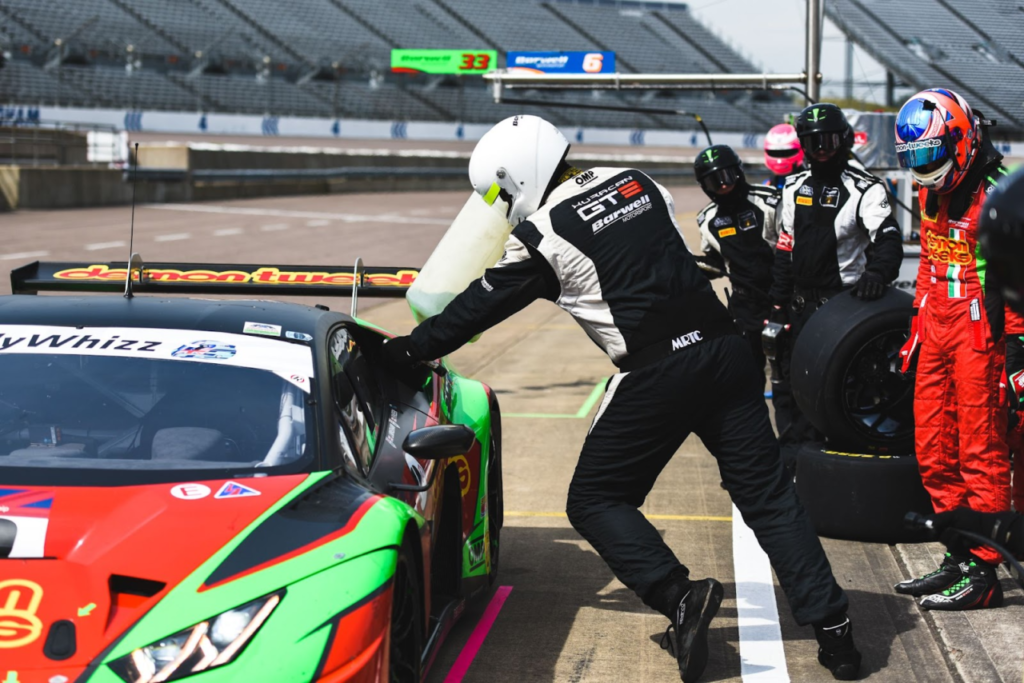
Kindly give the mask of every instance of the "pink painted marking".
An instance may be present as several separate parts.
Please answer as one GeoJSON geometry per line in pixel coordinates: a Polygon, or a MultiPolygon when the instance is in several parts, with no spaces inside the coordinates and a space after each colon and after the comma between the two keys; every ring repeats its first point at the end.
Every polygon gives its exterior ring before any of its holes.
{"type": "Polygon", "coordinates": [[[495,621],[505,601],[512,590],[512,586],[500,586],[495,592],[484,613],[445,679],[443,683],[461,683],[495,621]]]}

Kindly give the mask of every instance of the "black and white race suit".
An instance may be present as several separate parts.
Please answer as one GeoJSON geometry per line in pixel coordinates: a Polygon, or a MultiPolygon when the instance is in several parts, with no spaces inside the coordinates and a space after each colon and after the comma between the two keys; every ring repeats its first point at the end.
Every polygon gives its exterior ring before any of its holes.
{"type": "MultiPolygon", "coordinates": [[[[897,223],[892,214],[884,184],[879,178],[857,168],[845,166],[829,175],[808,170],[788,177],[782,192],[779,226],[780,233],[776,248],[771,293],[772,303],[786,308],[791,326],[790,349],[811,315],[834,295],[855,285],[866,270],[875,271],[888,284],[897,277],[902,260],[902,237],[897,223]]],[[[776,419],[783,443],[819,441],[823,438],[800,413],[790,396],[783,405],[776,400],[776,419]]],[[[784,352],[781,365],[784,376],[788,377],[791,355],[784,352]]]]}
{"type": "Polygon", "coordinates": [[[772,280],[773,250],[777,240],[776,209],[780,199],[778,191],[765,186],[749,186],[744,183],[725,196],[715,199],[698,214],[696,220],[700,232],[702,256],[697,257],[707,275],[713,279],[720,273],[728,276],[731,287],[728,308],[737,326],[748,341],[759,367],[764,368],[765,358],[762,348],[761,333],[771,305],[769,294],[772,280]]]}
{"type": "Polygon", "coordinates": [[[697,434],[719,462],[724,484],[769,556],[800,624],[815,622],[846,610],[847,597],[835,582],[822,547],[783,470],[762,393],[764,389],[748,349],[682,239],[670,194],[640,170],[594,167],[556,186],[541,209],[514,228],[501,261],[450,303],[442,313],[423,322],[410,334],[413,360],[439,358],[541,297],[567,310],[622,371],[608,381],[605,397],[585,441],[569,492],[567,510],[571,523],[596,549],[620,579],[651,606],[670,616],[679,604],[664,604],[665,586],[686,570],[639,509],[660,472],[690,433],[697,434]]]}

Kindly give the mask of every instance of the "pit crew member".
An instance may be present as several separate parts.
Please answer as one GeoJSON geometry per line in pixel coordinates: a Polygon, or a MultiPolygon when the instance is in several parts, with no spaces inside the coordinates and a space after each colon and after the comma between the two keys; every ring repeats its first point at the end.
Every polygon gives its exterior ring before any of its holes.
{"type": "Polygon", "coordinates": [[[793,174],[804,170],[804,153],[795,129],[791,124],[783,123],[772,127],[766,135],[764,142],[764,163],[772,174],[767,184],[779,190],[783,188],[787,177],[793,174]]]}
{"type": "Polygon", "coordinates": [[[722,598],[723,588],[715,579],[690,580],[689,573],[639,509],[662,469],[691,432],[696,433],[719,462],[722,481],[771,560],[799,624],[816,624],[820,662],[841,680],[856,677],[860,662],[846,614],[847,598],[834,579],[822,547],[783,470],[762,392],[761,378],[745,342],[686,247],[675,219],[671,195],[642,172],[627,168],[574,169],[564,161],[570,145],[555,127],[536,116],[516,116],[502,121],[481,138],[468,165],[472,186],[515,225],[501,261],[450,303],[442,313],[421,323],[409,337],[394,338],[383,349],[395,365],[441,357],[539,298],[548,299],[568,311],[621,370],[608,381],[606,393],[585,442],[568,492],[567,513],[572,524],[595,548],[621,581],[672,622],[666,634],[685,683],[697,680],[707,663],[707,630],[722,598]]]}
{"type": "Polygon", "coordinates": [[[768,294],[771,284],[774,241],[777,237],[776,215],[779,193],[771,187],[748,185],[739,157],[733,149],[725,145],[714,145],[700,152],[693,163],[695,176],[703,191],[711,201],[697,216],[703,255],[695,257],[698,265],[710,279],[728,275],[732,290],[728,299],[728,309],[740,331],[749,344],[757,366],[763,370],[766,362],[761,340],[761,331],[770,309],[768,294]]]}
{"type": "MultiPolygon", "coordinates": [[[[924,486],[929,491],[935,511],[941,513],[963,507],[990,513],[1006,512],[1010,505],[1010,480],[1004,374],[1015,376],[1017,368],[1007,366],[1006,337],[1018,339],[1024,332],[1024,320],[1006,306],[999,289],[988,278],[987,261],[980,251],[977,234],[983,203],[1003,175],[1002,158],[989,141],[981,118],[959,94],[946,89],[930,89],[915,94],[903,105],[896,119],[896,152],[901,167],[909,168],[920,186],[921,252],[911,336],[902,352],[906,370],[916,353],[917,363],[914,403],[916,452],[924,486]]],[[[990,548],[978,547],[967,553],[948,552],[936,572],[895,585],[897,592],[923,597],[921,606],[928,609],[953,610],[1000,606],[1003,596],[995,571],[1001,556],[990,548]]]]}
{"type": "MultiPolygon", "coordinates": [[[[779,240],[776,247],[771,298],[773,306],[770,321],[792,325],[791,340],[795,341],[812,314],[835,294],[848,289],[865,301],[878,299],[897,276],[902,259],[901,234],[890,207],[885,186],[879,178],[849,164],[854,133],[841,109],[833,103],[808,106],[800,112],[795,127],[810,169],[789,176],[782,191],[779,240]]],[[[789,417],[790,427],[779,435],[784,444],[824,441],[822,435],[814,429],[790,399],[787,406],[776,403],[777,418],[781,425],[789,417]]],[[[788,376],[790,361],[787,353],[782,362],[783,375],[788,376]]]]}

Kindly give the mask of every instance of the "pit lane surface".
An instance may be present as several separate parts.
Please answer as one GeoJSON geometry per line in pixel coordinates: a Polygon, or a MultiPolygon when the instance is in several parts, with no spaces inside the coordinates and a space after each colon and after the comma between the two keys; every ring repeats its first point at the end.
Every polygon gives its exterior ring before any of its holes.
{"type": "MultiPolygon", "coordinates": [[[[459,370],[483,380],[498,390],[504,416],[504,463],[506,514],[499,585],[512,588],[484,640],[465,670],[466,682],[574,681],[678,681],[675,662],[657,643],[667,623],[617,582],[595,552],[573,531],[563,513],[567,486],[600,394],[599,383],[615,369],[565,313],[542,301],[526,309],[452,357],[459,370]]],[[[187,205],[140,206],[136,213],[135,249],[147,260],[345,265],[361,255],[367,264],[421,266],[465,199],[467,193],[401,194],[268,199],[187,205]]],[[[779,627],[773,627],[769,606],[757,602],[757,582],[746,577],[737,586],[735,566],[744,571],[756,565],[750,547],[734,541],[734,520],[713,459],[696,438],[689,439],[671,461],[643,508],[695,577],[714,576],[725,585],[726,599],[711,629],[711,659],[703,681],[823,681],[831,679],[817,663],[812,629],[794,625],[783,597],[775,587],[779,627]]],[[[850,595],[852,617],[870,681],[1021,681],[1024,598],[1006,579],[1008,608],[968,614],[923,614],[911,599],[891,593],[891,585],[907,575],[932,568],[937,548],[884,546],[824,540],[838,580],[850,595]]],[[[6,269],[34,260],[124,260],[127,254],[129,210],[121,208],[74,211],[24,212],[0,216],[4,239],[0,252],[2,292],[10,292],[6,269]]],[[[430,683],[455,682],[452,669],[478,630],[487,600],[470,607],[442,649],[429,678],[430,683]]],[[[400,333],[412,327],[404,302],[363,300],[360,308],[366,318],[400,333]]],[[[693,218],[705,200],[697,188],[673,188],[680,220],[692,248],[698,244],[693,218]]],[[[323,302],[347,312],[348,299],[323,302]]]]}

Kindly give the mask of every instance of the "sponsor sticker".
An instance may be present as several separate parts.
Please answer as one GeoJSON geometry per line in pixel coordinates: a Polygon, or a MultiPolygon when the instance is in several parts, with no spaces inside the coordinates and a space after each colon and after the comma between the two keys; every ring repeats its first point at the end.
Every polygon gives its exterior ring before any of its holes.
{"type": "Polygon", "coordinates": [[[804,206],[809,206],[813,204],[813,200],[811,197],[803,196],[798,196],[796,199],[796,204],[804,206]]]}
{"type": "Polygon", "coordinates": [[[215,340],[199,340],[180,346],[171,353],[171,357],[180,358],[202,360],[224,360],[234,357],[236,353],[236,348],[234,345],[224,344],[215,340]]]}
{"type": "Polygon", "coordinates": [[[838,206],[840,193],[839,188],[826,187],[822,189],[821,202],[821,206],[830,207],[834,208],[838,206]]]}
{"type": "Polygon", "coordinates": [[[721,238],[732,236],[737,234],[737,231],[735,227],[732,227],[724,229],[718,231],[718,237],[721,238]]]}
{"type": "Polygon", "coordinates": [[[794,242],[793,237],[790,233],[784,231],[780,234],[776,249],[784,251],[792,251],[794,242]]]}
{"type": "Polygon", "coordinates": [[[201,361],[276,372],[286,378],[294,373],[307,378],[314,376],[311,347],[260,335],[178,329],[111,327],[86,327],[82,328],[36,325],[0,325],[0,354],[26,354],[146,358],[179,362],[201,361]]]}
{"type": "Polygon", "coordinates": [[[285,331],[285,337],[289,339],[306,342],[310,342],[314,339],[312,336],[306,333],[293,331],[285,331]]]}
{"type": "Polygon", "coordinates": [[[247,334],[251,334],[280,337],[282,332],[282,326],[257,322],[245,322],[243,329],[243,333],[247,334]]]}
{"type": "Polygon", "coordinates": [[[210,495],[211,490],[207,485],[196,483],[186,483],[177,485],[171,488],[171,495],[176,498],[183,500],[196,500],[204,498],[210,495]]]}
{"type": "Polygon", "coordinates": [[[757,228],[758,227],[758,223],[756,215],[751,209],[740,213],[738,216],[738,220],[740,229],[745,231],[757,228]]]}
{"type": "Polygon", "coordinates": [[[228,481],[221,487],[215,495],[215,499],[221,499],[260,496],[261,492],[255,489],[233,481],[228,481]]]}
{"type": "Polygon", "coordinates": [[[813,188],[807,185],[803,185],[799,188],[798,193],[803,196],[813,196],[813,188]]]}
{"type": "Polygon", "coordinates": [[[42,635],[43,623],[37,615],[44,593],[40,585],[32,581],[24,579],[9,579],[0,582],[0,649],[10,649],[19,648],[34,642],[42,635]]]}
{"type": "Polygon", "coordinates": [[[41,558],[45,556],[44,549],[50,513],[54,498],[54,490],[48,489],[0,488],[0,558],[41,558]]]}

